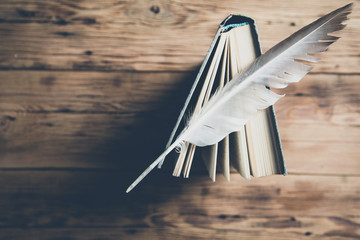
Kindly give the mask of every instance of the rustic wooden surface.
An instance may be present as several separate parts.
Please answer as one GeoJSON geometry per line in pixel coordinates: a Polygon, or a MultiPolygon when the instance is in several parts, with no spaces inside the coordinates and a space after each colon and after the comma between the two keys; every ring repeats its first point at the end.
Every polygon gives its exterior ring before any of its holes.
{"type": "Polygon", "coordinates": [[[252,16],[257,22],[263,50],[267,50],[277,42],[318,17],[349,2],[340,0],[302,1],[295,2],[250,0],[236,1],[164,1],[160,0],[132,1],[77,1],[65,0],[53,1],[36,1],[0,0],[0,239],[94,239],[332,239],[360,239],[360,39],[360,20],[359,1],[355,1],[355,8],[341,39],[330,48],[316,68],[299,83],[288,87],[286,97],[275,105],[289,175],[268,177],[246,181],[236,174],[232,174],[230,184],[221,177],[213,184],[207,176],[199,159],[189,179],[171,178],[172,161],[165,162],[164,170],[154,172],[129,195],[124,193],[127,186],[162,150],[170,131],[219,23],[231,12],[252,16]]]}

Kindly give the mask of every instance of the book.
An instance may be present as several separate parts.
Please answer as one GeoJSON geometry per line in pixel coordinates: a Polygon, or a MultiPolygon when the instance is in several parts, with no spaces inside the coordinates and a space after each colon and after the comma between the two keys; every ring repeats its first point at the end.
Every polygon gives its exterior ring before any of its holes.
{"type": "MultiPolygon", "coordinates": [[[[258,110],[256,116],[249,120],[241,130],[230,134],[217,144],[205,147],[198,147],[187,142],[179,154],[174,168],[173,175],[178,177],[182,173],[185,178],[189,177],[190,172],[195,153],[201,156],[212,180],[215,181],[217,172],[221,172],[228,181],[230,181],[230,172],[237,171],[240,175],[246,179],[277,174],[287,174],[274,110],[273,106],[263,110],[258,110]]],[[[186,113],[191,111],[195,113],[200,110],[203,106],[217,90],[222,89],[224,85],[251,64],[257,57],[261,55],[261,50],[256,25],[253,19],[240,15],[230,15],[221,23],[208,52],[199,71],[175,126],[169,139],[167,147],[172,143],[176,135],[179,134],[180,124],[186,122],[186,113]]]]}

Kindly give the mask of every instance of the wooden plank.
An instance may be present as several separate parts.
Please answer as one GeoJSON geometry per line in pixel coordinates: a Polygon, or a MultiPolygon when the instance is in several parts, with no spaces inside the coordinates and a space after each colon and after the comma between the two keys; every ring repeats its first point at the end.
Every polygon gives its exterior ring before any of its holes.
{"type": "MultiPolygon", "coordinates": [[[[359,147],[360,143],[343,142],[340,140],[336,142],[320,142],[315,140],[311,141],[310,140],[304,141],[285,141],[282,141],[287,169],[290,173],[307,174],[331,174],[338,175],[347,174],[360,176],[359,171],[360,167],[360,163],[359,159],[360,153],[359,147]]],[[[314,135],[322,131],[314,128],[313,133],[314,135]]],[[[296,126],[295,127],[303,128],[307,126],[296,126]]],[[[324,131],[328,131],[325,128],[324,131]]],[[[338,139],[342,139],[340,136],[338,139]]]]}
{"type": "MultiPolygon", "coordinates": [[[[143,170],[153,160],[160,154],[163,149],[172,126],[173,119],[155,118],[150,113],[143,118],[153,119],[149,122],[142,122],[136,117],[117,114],[34,114],[18,115],[8,114],[16,117],[15,121],[9,120],[6,124],[6,131],[0,137],[0,144],[1,168],[22,168],[26,167],[39,168],[51,168],[55,167],[66,168],[119,168],[143,170]]],[[[360,163],[358,160],[360,155],[359,140],[359,129],[352,127],[335,127],[331,125],[309,124],[280,123],[280,127],[285,157],[290,172],[345,174],[359,174],[360,163]],[[350,139],[354,139],[353,143],[350,139]]],[[[165,165],[172,167],[173,161],[169,160],[165,165]]],[[[201,163],[201,159],[195,159],[201,163]]],[[[201,165],[201,169],[205,167],[201,165]]]]}
{"type": "Polygon", "coordinates": [[[170,132],[191,86],[194,76],[190,73],[133,73],[129,72],[113,73],[78,72],[18,71],[2,71],[1,75],[0,88],[0,120],[0,145],[1,167],[116,167],[123,166],[125,162],[127,168],[137,163],[133,159],[141,159],[145,157],[150,161],[164,148],[170,132]],[[131,159],[133,164],[127,164],[131,159]]]}
{"type": "Polygon", "coordinates": [[[2,215],[0,219],[0,238],[5,239],[20,239],[25,237],[29,239],[117,239],[121,238],[132,239],[187,239],[191,238],[202,239],[230,239],[255,237],[259,239],[343,239],[360,237],[360,225],[359,177],[313,176],[274,176],[247,181],[238,176],[232,176],[231,183],[220,177],[216,183],[210,182],[208,178],[196,176],[189,180],[175,178],[162,174],[153,174],[135,190],[129,194],[123,193],[132,173],[112,171],[108,172],[28,171],[2,171],[0,177],[0,203],[2,215]]]}
{"type": "Polygon", "coordinates": [[[169,72],[157,73],[117,72],[73,72],[51,71],[0,71],[0,111],[5,111],[41,113],[51,112],[68,113],[135,113],[147,111],[160,108],[164,103],[169,102],[178,113],[193,83],[195,77],[195,73],[173,73],[169,72]]]}
{"type": "MultiPolygon", "coordinates": [[[[164,102],[176,108],[180,108],[186,97],[195,78],[197,72],[164,72],[160,73],[150,72],[85,72],[41,71],[0,71],[0,112],[20,112],[43,113],[47,112],[90,113],[137,112],[157,108],[164,102]]],[[[327,120],[340,125],[359,125],[358,117],[360,97],[359,92],[358,75],[314,74],[309,74],[299,83],[289,85],[284,91],[276,91],[282,94],[286,93],[286,97],[282,99],[275,105],[279,120],[289,119],[296,122],[306,122],[310,117],[312,121],[320,121],[327,120]]]]}
{"type": "Polygon", "coordinates": [[[358,235],[351,233],[346,233],[346,230],[334,231],[321,236],[317,235],[313,237],[311,236],[311,232],[300,233],[296,234],[294,233],[290,234],[280,230],[261,232],[262,229],[256,230],[252,232],[250,231],[232,230],[220,230],[222,233],[214,233],[215,229],[208,234],[205,230],[199,229],[194,230],[186,228],[181,228],[183,232],[172,230],[167,233],[164,233],[157,228],[150,231],[139,229],[122,230],[111,228],[98,228],[94,229],[80,228],[62,230],[56,229],[8,229],[2,230],[1,234],[6,239],[14,239],[55,240],[60,239],[83,240],[93,240],[104,239],[111,240],[126,239],[132,240],[155,239],[179,239],[179,240],[195,236],[197,239],[228,240],[236,239],[240,236],[244,239],[249,239],[254,238],[262,240],[270,240],[274,239],[278,240],[299,239],[334,240],[342,240],[357,239],[358,235]],[[279,234],[279,236],[274,237],[275,234],[279,234]]]}
{"type": "MultiPolygon", "coordinates": [[[[240,3],[230,0],[218,2],[198,1],[143,1],[105,1],[57,2],[36,0],[27,2],[10,0],[0,2],[0,69],[52,69],[75,70],[95,70],[186,71],[194,69],[202,62],[220,22],[231,13],[243,14],[253,17],[257,22],[263,48],[266,50],[295,31],[321,16],[343,5],[348,4],[345,0],[298,1],[291,4],[287,1],[279,0],[270,2],[245,0],[240,3]]],[[[360,41],[358,37],[360,22],[360,6],[356,5],[346,30],[341,34],[342,38],[324,56],[324,60],[313,70],[319,72],[359,73],[359,57],[360,41]]]]}
{"type": "Polygon", "coordinates": [[[300,122],[304,123],[317,121],[316,122],[328,121],[336,125],[343,126],[350,125],[355,126],[360,124],[359,119],[359,108],[360,96],[359,91],[360,86],[358,81],[359,75],[338,75],[334,74],[322,75],[323,74],[315,75],[308,74],[298,83],[289,85],[285,90],[273,90],[281,94],[286,94],[285,98],[279,100],[275,105],[277,117],[280,120],[290,120],[297,123],[300,122]]]}
{"type": "MultiPolygon", "coordinates": [[[[123,72],[119,73],[42,71],[1,71],[0,76],[0,132],[0,167],[5,168],[51,168],[55,167],[68,168],[125,168],[142,170],[162,151],[194,77],[195,73],[137,73],[123,72]]],[[[297,172],[343,174],[358,174],[360,150],[359,105],[360,101],[358,75],[335,75],[311,74],[297,84],[291,85],[286,89],[287,95],[275,105],[289,172],[297,172]]],[[[173,162],[169,160],[168,167],[172,166],[173,162]]]]}
{"type": "Polygon", "coordinates": [[[143,113],[140,121],[140,114],[70,114],[24,114],[4,113],[2,125],[2,133],[0,137],[0,147],[1,167],[19,168],[28,167],[78,167],[82,168],[86,167],[105,168],[114,167],[121,168],[144,167],[160,153],[164,148],[175,119],[170,120],[155,111],[148,113],[143,113]],[[9,120],[9,116],[14,116],[9,120]]]}

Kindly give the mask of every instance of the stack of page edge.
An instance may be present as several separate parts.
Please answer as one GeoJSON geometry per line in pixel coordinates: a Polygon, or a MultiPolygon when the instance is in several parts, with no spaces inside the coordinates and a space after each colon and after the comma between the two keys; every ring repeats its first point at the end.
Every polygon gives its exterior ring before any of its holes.
{"type": "MultiPolygon", "coordinates": [[[[178,156],[173,173],[174,176],[181,176],[188,177],[196,151],[201,156],[209,173],[210,178],[215,181],[217,172],[221,172],[228,181],[230,181],[230,172],[237,171],[240,175],[246,179],[277,174],[287,174],[283,156],[282,149],[273,106],[264,110],[259,110],[256,116],[249,121],[240,131],[232,133],[217,144],[206,147],[198,147],[187,142],[178,156]]],[[[186,124],[186,114],[189,112],[197,112],[207,102],[217,89],[220,89],[235,76],[241,72],[259,56],[261,52],[256,26],[253,19],[244,16],[236,15],[230,15],[221,23],[204,61],[196,78],[193,86],[182,110],[168,143],[169,146],[179,132],[179,124],[186,124]]]]}

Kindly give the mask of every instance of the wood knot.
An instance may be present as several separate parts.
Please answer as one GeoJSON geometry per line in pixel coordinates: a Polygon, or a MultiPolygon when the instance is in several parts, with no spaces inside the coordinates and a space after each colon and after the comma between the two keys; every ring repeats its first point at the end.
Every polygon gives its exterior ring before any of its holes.
{"type": "Polygon", "coordinates": [[[16,119],[16,118],[11,116],[5,115],[7,116],[2,116],[0,119],[0,130],[5,132],[9,127],[10,126],[10,122],[14,122],[16,119]]]}
{"type": "Polygon", "coordinates": [[[18,9],[16,10],[19,16],[26,18],[32,18],[36,16],[36,12],[35,11],[31,11],[20,9],[18,9]]]}
{"type": "Polygon", "coordinates": [[[57,79],[53,76],[48,76],[40,79],[40,84],[50,86],[52,86],[56,80],[57,79]]]}
{"type": "Polygon", "coordinates": [[[154,14],[158,14],[160,11],[160,10],[159,6],[155,5],[154,5],[150,7],[150,11],[154,13],[154,14]]]}
{"type": "MultiPolygon", "coordinates": [[[[164,28],[168,26],[172,26],[181,27],[181,25],[186,25],[186,21],[189,14],[186,10],[181,7],[176,6],[176,4],[170,4],[165,1],[154,2],[151,0],[135,0],[133,1],[129,1],[125,6],[125,12],[128,17],[136,24],[145,26],[154,27],[159,27],[164,28]]],[[[151,29],[151,33],[154,31],[151,29]]]]}

